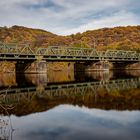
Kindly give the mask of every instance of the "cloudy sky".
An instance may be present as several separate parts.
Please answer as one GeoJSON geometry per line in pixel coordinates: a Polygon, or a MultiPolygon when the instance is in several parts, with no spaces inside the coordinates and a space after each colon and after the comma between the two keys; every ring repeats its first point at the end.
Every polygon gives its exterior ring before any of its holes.
{"type": "Polygon", "coordinates": [[[6,26],[19,25],[28,27],[46,29],[44,30],[50,31],[57,34],[66,35],[79,32],[83,32],[87,30],[96,29],[106,27],[122,26],[133,25],[140,25],[140,0],[0,0],[0,26],[6,26]]]}

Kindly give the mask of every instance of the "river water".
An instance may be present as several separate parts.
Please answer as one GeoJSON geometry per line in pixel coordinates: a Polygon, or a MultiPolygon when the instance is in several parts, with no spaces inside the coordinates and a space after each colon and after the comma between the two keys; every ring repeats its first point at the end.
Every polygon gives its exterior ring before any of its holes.
{"type": "Polygon", "coordinates": [[[45,74],[27,74],[23,75],[13,74],[0,74],[0,139],[3,140],[72,140],[123,140],[125,139],[130,140],[140,140],[140,71],[129,71],[121,72],[115,71],[107,72],[109,71],[101,72],[85,72],[85,73],[61,71],[52,71],[51,73],[45,74]]]}

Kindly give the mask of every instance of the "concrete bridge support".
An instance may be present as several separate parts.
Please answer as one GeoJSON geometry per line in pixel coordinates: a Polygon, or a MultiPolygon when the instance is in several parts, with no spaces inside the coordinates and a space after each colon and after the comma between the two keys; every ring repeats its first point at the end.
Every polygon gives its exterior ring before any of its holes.
{"type": "Polygon", "coordinates": [[[92,63],[86,67],[86,71],[90,71],[94,70],[101,71],[108,70],[112,68],[112,63],[111,63],[107,61],[100,61],[92,63]]]}
{"type": "Polygon", "coordinates": [[[112,63],[114,62],[103,61],[99,61],[99,62],[92,63],[90,64],[86,67],[86,71],[95,70],[101,71],[104,70],[102,71],[107,70],[115,70],[119,69],[126,70],[140,70],[140,62],[135,63],[137,62],[116,62],[112,63]]]}
{"type": "Polygon", "coordinates": [[[136,62],[138,63],[133,63],[129,64],[124,68],[127,69],[130,70],[128,69],[133,70],[140,70],[140,62],[136,62]]]}
{"type": "Polygon", "coordinates": [[[107,61],[100,61],[96,62],[84,62],[82,63],[78,62],[80,63],[75,63],[74,65],[75,71],[94,71],[92,70],[101,71],[108,70],[112,68],[112,63],[111,63],[107,61]]]}
{"type": "Polygon", "coordinates": [[[46,73],[47,71],[47,62],[46,61],[39,60],[32,62],[28,62],[20,61],[16,63],[16,72],[19,73],[46,73]]]}
{"type": "Polygon", "coordinates": [[[117,69],[128,70],[140,70],[140,62],[135,63],[137,62],[115,62],[114,64],[113,62],[113,66],[112,69],[117,70],[117,69]]]}

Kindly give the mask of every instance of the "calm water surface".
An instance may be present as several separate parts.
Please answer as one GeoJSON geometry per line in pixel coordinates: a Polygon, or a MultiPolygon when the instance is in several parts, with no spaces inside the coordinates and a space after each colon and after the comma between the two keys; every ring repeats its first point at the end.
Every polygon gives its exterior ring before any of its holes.
{"type": "Polygon", "coordinates": [[[28,74],[24,75],[8,74],[0,76],[0,109],[1,107],[0,116],[0,139],[3,140],[76,140],[124,140],[124,139],[131,140],[140,140],[140,71],[114,72],[97,72],[75,73],[71,73],[58,71],[52,74],[42,75],[28,74]]]}

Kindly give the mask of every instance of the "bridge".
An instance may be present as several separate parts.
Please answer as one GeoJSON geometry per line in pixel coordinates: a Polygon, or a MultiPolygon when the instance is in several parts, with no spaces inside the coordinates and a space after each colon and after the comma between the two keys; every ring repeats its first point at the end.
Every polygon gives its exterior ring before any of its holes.
{"type": "Polygon", "coordinates": [[[50,98],[68,97],[75,96],[83,96],[88,93],[97,94],[101,91],[105,91],[109,93],[111,93],[114,91],[126,90],[139,88],[140,84],[140,78],[133,78],[129,79],[124,79],[112,80],[104,82],[102,81],[92,82],[74,83],[67,84],[53,85],[49,85],[42,87],[37,87],[19,88],[10,88],[2,90],[0,90],[0,102],[8,104],[16,102],[20,102],[20,100],[25,99],[28,101],[30,101],[37,95],[40,97],[47,96],[50,98]]]}
{"type": "MultiPolygon", "coordinates": [[[[14,68],[16,72],[27,73],[46,73],[47,69],[47,63],[45,62],[54,61],[59,61],[63,62],[66,61],[71,62],[75,62],[72,64],[74,70],[82,70],[82,72],[85,68],[86,64],[90,70],[90,65],[94,69],[102,69],[100,70],[108,69],[111,67],[116,68],[129,66],[126,68],[129,68],[132,64],[140,62],[140,54],[135,51],[114,50],[98,51],[96,49],[90,48],[82,48],[63,46],[50,46],[46,48],[34,48],[34,47],[27,44],[16,44],[4,43],[0,42],[0,61],[15,61],[14,68]],[[83,64],[80,63],[82,62],[83,64]]],[[[8,69],[10,68],[6,68],[2,66],[1,66],[1,69],[8,69]]],[[[135,69],[140,69],[138,64],[135,69]]],[[[13,69],[13,65],[12,67],[11,69],[13,69]]]]}
{"type": "Polygon", "coordinates": [[[123,61],[139,62],[140,60],[140,53],[138,53],[135,51],[114,50],[98,51],[92,48],[84,48],[70,47],[52,46],[45,48],[34,48],[27,44],[22,44],[4,43],[0,42],[0,60],[37,60],[39,59],[49,61],[98,61],[102,60],[111,61],[123,61]]]}

